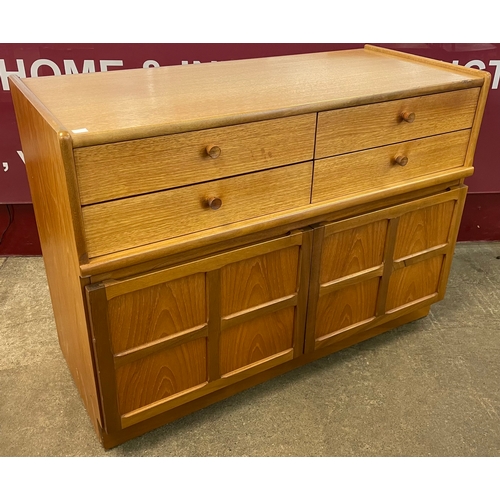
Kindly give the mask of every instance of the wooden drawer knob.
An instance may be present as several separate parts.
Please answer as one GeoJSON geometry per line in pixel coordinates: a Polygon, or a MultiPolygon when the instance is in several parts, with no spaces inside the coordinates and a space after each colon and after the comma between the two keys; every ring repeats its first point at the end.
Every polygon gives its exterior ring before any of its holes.
{"type": "Polygon", "coordinates": [[[415,113],[411,112],[404,112],[400,114],[402,119],[403,120],[409,123],[410,123],[414,122],[415,118],[415,113]]]}
{"type": "Polygon", "coordinates": [[[394,158],[395,163],[396,163],[401,166],[406,166],[408,162],[408,157],[403,155],[399,155],[394,158]]]}
{"type": "Polygon", "coordinates": [[[219,146],[215,145],[210,145],[206,147],[206,151],[207,155],[214,159],[218,158],[219,157],[221,153],[221,149],[219,146]]]}
{"type": "Polygon", "coordinates": [[[222,204],[222,200],[220,198],[216,197],[210,197],[212,198],[208,198],[206,201],[208,207],[213,210],[217,210],[221,208],[222,204]]]}

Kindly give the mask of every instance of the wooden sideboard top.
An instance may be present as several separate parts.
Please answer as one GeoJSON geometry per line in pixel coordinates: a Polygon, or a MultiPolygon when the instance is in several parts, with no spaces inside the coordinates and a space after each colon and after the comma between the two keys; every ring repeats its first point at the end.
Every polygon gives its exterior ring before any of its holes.
{"type": "Polygon", "coordinates": [[[235,124],[407,97],[483,85],[485,72],[369,46],[362,49],[165,67],[21,79],[15,76],[10,79],[34,104],[56,130],[69,131],[75,147],[107,143],[235,124]]]}

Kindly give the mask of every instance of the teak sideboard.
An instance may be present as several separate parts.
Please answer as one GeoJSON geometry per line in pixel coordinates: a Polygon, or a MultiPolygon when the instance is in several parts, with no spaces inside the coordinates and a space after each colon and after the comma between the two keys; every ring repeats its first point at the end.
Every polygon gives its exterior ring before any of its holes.
{"type": "Polygon", "coordinates": [[[170,67],[22,79],[9,77],[61,348],[103,447],[109,448],[275,376],[427,314],[432,303],[443,299],[467,189],[463,180],[473,173],[473,158],[490,82],[490,73],[367,45],[364,49],[170,67]]]}

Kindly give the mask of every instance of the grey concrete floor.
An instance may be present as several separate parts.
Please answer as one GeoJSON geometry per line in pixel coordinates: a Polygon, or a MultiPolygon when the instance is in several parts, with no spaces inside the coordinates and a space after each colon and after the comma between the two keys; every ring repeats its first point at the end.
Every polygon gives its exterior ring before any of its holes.
{"type": "Polygon", "coordinates": [[[432,307],[429,316],[305,366],[204,409],[106,452],[100,446],[59,349],[42,257],[0,257],[0,457],[99,456],[117,457],[124,456],[234,456],[291,456],[310,457],[393,456],[492,457],[500,455],[500,258],[500,242],[488,243],[462,243],[457,245],[446,298],[432,307]]]}

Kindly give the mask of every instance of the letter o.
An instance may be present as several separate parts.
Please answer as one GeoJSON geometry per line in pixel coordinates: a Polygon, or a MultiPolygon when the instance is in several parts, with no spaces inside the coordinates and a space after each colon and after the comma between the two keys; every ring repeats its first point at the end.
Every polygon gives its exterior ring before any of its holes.
{"type": "Polygon", "coordinates": [[[30,72],[31,73],[31,77],[39,77],[38,72],[41,66],[47,66],[51,68],[54,73],[54,75],[60,76],[61,72],[59,68],[53,61],[46,59],[38,59],[32,64],[30,72]]]}

